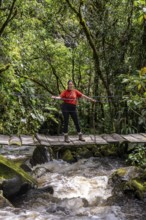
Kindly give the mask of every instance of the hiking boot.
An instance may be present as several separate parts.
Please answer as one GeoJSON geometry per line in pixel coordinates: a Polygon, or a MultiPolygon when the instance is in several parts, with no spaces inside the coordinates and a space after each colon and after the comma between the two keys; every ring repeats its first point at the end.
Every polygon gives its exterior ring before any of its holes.
{"type": "Polygon", "coordinates": [[[81,133],[79,133],[79,140],[81,141],[85,141],[84,137],[83,139],[83,134],[81,133]]]}
{"type": "Polygon", "coordinates": [[[64,142],[69,143],[70,143],[69,136],[68,138],[68,134],[64,134],[64,142]]]}

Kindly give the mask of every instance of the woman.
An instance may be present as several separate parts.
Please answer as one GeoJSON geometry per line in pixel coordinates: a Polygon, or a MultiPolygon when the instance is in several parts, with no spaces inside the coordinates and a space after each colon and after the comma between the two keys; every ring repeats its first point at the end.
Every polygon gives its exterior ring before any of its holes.
{"type": "Polygon", "coordinates": [[[68,86],[67,90],[63,91],[60,95],[61,96],[52,96],[53,99],[63,100],[64,102],[62,105],[62,111],[64,119],[64,131],[63,129],[64,135],[64,141],[68,143],[70,142],[68,135],[68,127],[69,117],[70,115],[74,123],[79,136],[79,140],[81,141],[85,141],[82,134],[79,123],[76,107],[77,105],[77,99],[80,98],[84,98],[93,102],[96,102],[96,100],[89,97],[85,95],[78,91],[79,90],[74,89],[74,85],[72,80],[69,80],[68,82],[68,86]]]}

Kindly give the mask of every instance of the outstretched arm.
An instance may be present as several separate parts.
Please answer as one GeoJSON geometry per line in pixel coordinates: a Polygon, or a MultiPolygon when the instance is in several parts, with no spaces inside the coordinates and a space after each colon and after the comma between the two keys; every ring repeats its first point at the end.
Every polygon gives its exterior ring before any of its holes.
{"type": "Polygon", "coordinates": [[[53,99],[61,100],[62,98],[59,96],[51,96],[52,100],[53,99]]]}
{"type": "Polygon", "coordinates": [[[95,103],[96,101],[96,100],[87,96],[83,94],[82,97],[90,101],[95,103]]]}

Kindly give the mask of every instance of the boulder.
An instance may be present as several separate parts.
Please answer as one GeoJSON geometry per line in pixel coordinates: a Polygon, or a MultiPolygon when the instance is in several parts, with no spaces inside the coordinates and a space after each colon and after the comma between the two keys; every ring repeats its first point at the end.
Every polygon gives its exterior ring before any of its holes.
{"type": "Polygon", "coordinates": [[[32,167],[37,165],[38,164],[42,164],[50,161],[50,158],[47,148],[43,146],[37,146],[34,151],[32,156],[30,160],[30,165],[31,163],[32,167]]]}
{"type": "Polygon", "coordinates": [[[130,197],[131,198],[135,197],[141,200],[145,199],[146,191],[146,185],[144,181],[140,178],[142,176],[143,170],[140,168],[133,166],[129,166],[131,167],[123,167],[116,170],[112,175],[109,181],[110,182],[111,180],[113,187],[114,185],[113,192],[114,194],[118,194],[117,195],[122,193],[130,197]]]}
{"type": "Polygon", "coordinates": [[[37,185],[37,181],[30,175],[27,173],[21,168],[19,167],[21,166],[11,160],[4,157],[5,156],[0,155],[0,178],[2,177],[4,179],[10,179],[16,176],[17,175],[18,175],[22,178],[23,182],[28,182],[32,185],[37,185]]]}
{"type": "Polygon", "coordinates": [[[21,176],[17,175],[12,178],[10,179],[5,179],[2,184],[3,195],[7,198],[9,198],[17,194],[20,190],[23,182],[21,176]]]}
{"type": "Polygon", "coordinates": [[[19,165],[15,162],[0,155],[0,190],[2,190],[5,197],[9,199],[10,198],[18,194],[21,189],[24,188],[24,184],[26,187],[26,185],[30,187],[27,188],[30,188],[37,185],[37,181],[30,175],[27,173],[21,168],[20,167],[20,163],[19,165]]]}
{"type": "Polygon", "coordinates": [[[75,160],[71,151],[72,150],[66,149],[62,154],[61,158],[65,161],[70,162],[74,162],[75,160]]]}
{"type": "Polygon", "coordinates": [[[131,166],[127,167],[122,167],[118,169],[113,173],[111,179],[112,177],[113,182],[115,182],[128,181],[132,179],[137,178],[141,175],[142,171],[143,170],[139,168],[134,166],[131,166]]]}

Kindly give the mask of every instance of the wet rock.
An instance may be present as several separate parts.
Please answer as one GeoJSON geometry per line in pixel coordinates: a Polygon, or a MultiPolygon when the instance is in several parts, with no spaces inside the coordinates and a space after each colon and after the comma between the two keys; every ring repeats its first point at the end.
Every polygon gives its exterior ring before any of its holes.
{"type": "Polygon", "coordinates": [[[52,194],[54,193],[54,190],[52,186],[46,186],[44,187],[36,189],[38,190],[36,191],[41,193],[42,191],[42,193],[46,192],[52,194]]]}
{"type": "Polygon", "coordinates": [[[21,164],[20,167],[26,172],[32,172],[31,168],[26,164],[24,163],[25,164],[21,164]]]}
{"type": "Polygon", "coordinates": [[[17,194],[21,188],[22,184],[22,180],[20,176],[16,175],[18,176],[16,176],[11,179],[4,180],[2,184],[3,195],[7,198],[9,198],[17,194]]]}
{"type": "Polygon", "coordinates": [[[42,146],[37,146],[34,151],[31,160],[30,158],[30,163],[32,166],[36,166],[38,164],[42,164],[50,161],[50,158],[46,147],[42,146]]]}
{"type": "Polygon", "coordinates": [[[3,195],[2,191],[0,191],[0,208],[4,208],[8,206],[10,207],[14,207],[13,206],[3,195]]]}
{"type": "Polygon", "coordinates": [[[114,186],[113,193],[119,195],[123,196],[122,195],[121,193],[125,194],[130,198],[136,197],[137,198],[141,200],[143,200],[145,196],[144,196],[146,192],[146,186],[143,181],[139,179],[141,175],[142,171],[142,169],[134,166],[129,166],[131,167],[124,167],[120,168],[113,173],[111,177],[109,182],[112,181],[112,183],[114,186]]]}
{"type": "Polygon", "coordinates": [[[25,194],[22,194],[16,197],[15,196],[15,200],[13,200],[13,204],[17,207],[19,206],[23,207],[25,203],[25,207],[29,207],[28,208],[31,206],[32,208],[32,206],[38,208],[40,205],[44,204],[44,206],[49,203],[50,199],[50,198],[54,200],[54,204],[56,202],[56,198],[53,198],[52,194],[54,193],[54,190],[52,186],[47,186],[39,188],[36,189],[32,188],[28,190],[25,194]]]}
{"type": "Polygon", "coordinates": [[[53,194],[54,192],[54,190],[52,186],[46,186],[44,187],[43,187],[35,189],[31,189],[27,192],[26,196],[27,194],[27,197],[33,198],[37,198],[37,197],[42,195],[46,193],[53,194]]]}
{"type": "Polygon", "coordinates": [[[130,181],[128,180],[133,179],[139,177],[141,175],[142,169],[139,168],[134,166],[129,166],[131,167],[124,167],[120,168],[117,170],[112,174],[112,178],[113,182],[118,181],[118,182],[121,181],[119,182],[124,181],[130,181]]]}

